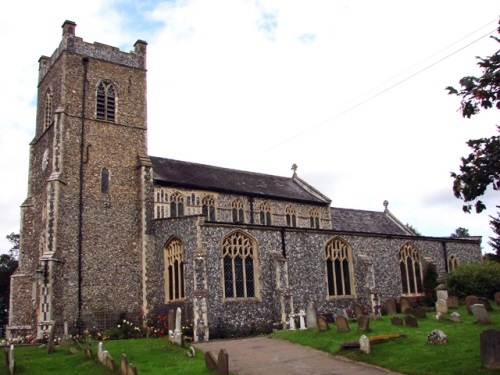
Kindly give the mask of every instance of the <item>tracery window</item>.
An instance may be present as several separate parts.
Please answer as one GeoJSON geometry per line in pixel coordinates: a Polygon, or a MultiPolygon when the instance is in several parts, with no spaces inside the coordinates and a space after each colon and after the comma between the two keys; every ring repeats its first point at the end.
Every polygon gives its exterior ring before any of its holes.
{"type": "Polygon", "coordinates": [[[174,192],[170,197],[170,217],[177,217],[184,216],[184,199],[182,195],[178,192],[174,192]]]}
{"type": "Polygon", "coordinates": [[[353,275],[352,252],[351,247],[343,240],[339,238],[334,238],[327,243],[325,247],[325,257],[327,278],[328,296],[348,296],[354,294],[353,281],[353,275]]]}
{"type": "Polygon", "coordinates": [[[410,243],[406,243],[399,252],[399,259],[402,283],[403,295],[411,295],[423,293],[423,286],[422,282],[423,278],[422,271],[422,262],[421,257],[415,246],[410,243]]]}
{"type": "Polygon", "coordinates": [[[271,214],[271,208],[268,202],[263,202],[260,206],[260,223],[264,225],[272,225],[271,214]]]}
{"type": "Polygon", "coordinates": [[[106,194],[108,194],[109,190],[109,172],[107,168],[103,168],[101,172],[101,193],[106,194]]]}
{"type": "Polygon", "coordinates": [[[47,90],[45,98],[45,107],[43,123],[43,128],[44,130],[48,128],[51,124],[53,116],[52,115],[53,112],[52,107],[52,100],[53,96],[51,91],[47,90]]]}
{"type": "Polygon", "coordinates": [[[215,201],[213,197],[214,196],[205,196],[202,201],[202,213],[208,221],[216,221],[215,206],[215,201]]]}
{"type": "Polygon", "coordinates": [[[222,245],[223,279],[224,281],[224,298],[228,299],[235,298],[251,298],[256,297],[256,291],[255,270],[257,266],[256,247],[255,241],[245,234],[241,232],[235,232],[223,238],[222,245]]]}
{"type": "Polygon", "coordinates": [[[102,81],[99,85],[97,89],[96,114],[96,118],[105,120],[113,122],[115,121],[115,89],[110,81],[102,81]]]}
{"type": "Polygon", "coordinates": [[[313,228],[320,229],[320,226],[319,213],[317,208],[314,208],[310,210],[310,227],[313,228]]]}
{"type": "Polygon", "coordinates": [[[297,225],[297,219],[296,214],[295,207],[291,206],[287,206],[286,209],[286,220],[287,226],[294,227],[298,226],[297,225]]]}
{"type": "Polygon", "coordinates": [[[448,272],[452,272],[459,264],[458,257],[457,259],[456,255],[451,255],[448,259],[448,272]]]}
{"type": "Polygon", "coordinates": [[[184,254],[183,245],[181,240],[174,237],[167,242],[164,248],[164,273],[165,295],[165,304],[173,300],[182,299],[185,297],[184,284],[184,264],[183,260],[184,254]]]}
{"type": "Polygon", "coordinates": [[[237,199],[232,202],[232,221],[235,223],[245,223],[244,211],[244,207],[243,203],[241,199],[237,199]]]}

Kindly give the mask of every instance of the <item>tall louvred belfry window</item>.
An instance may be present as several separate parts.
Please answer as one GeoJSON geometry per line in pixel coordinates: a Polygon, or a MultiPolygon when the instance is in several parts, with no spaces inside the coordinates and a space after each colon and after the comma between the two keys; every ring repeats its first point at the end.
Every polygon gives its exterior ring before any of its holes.
{"type": "Polygon", "coordinates": [[[47,90],[46,95],[45,105],[44,120],[44,124],[43,128],[44,130],[48,128],[51,124],[52,120],[52,94],[50,90],[47,90]]]}
{"type": "Polygon", "coordinates": [[[110,81],[102,81],[99,85],[97,91],[96,114],[96,118],[114,122],[115,120],[115,114],[116,104],[115,89],[110,81]]]}

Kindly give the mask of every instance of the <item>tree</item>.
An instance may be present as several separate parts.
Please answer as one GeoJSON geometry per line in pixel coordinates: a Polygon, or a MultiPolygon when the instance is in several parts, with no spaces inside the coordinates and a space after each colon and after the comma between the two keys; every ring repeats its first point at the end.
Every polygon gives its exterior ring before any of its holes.
{"type": "Polygon", "coordinates": [[[0,257],[0,327],[2,327],[8,323],[8,316],[10,293],[10,278],[18,266],[17,256],[19,248],[19,234],[10,233],[12,234],[5,236],[12,244],[12,248],[10,249],[8,254],[1,254],[0,257]]]}
{"type": "Polygon", "coordinates": [[[453,237],[470,237],[470,234],[468,229],[462,227],[459,227],[455,230],[456,231],[449,236],[453,237]]]}
{"type": "Polygon", "coordinates": [[[421,232],[416,229],[415,227],[408,223],[407,222],[406,227],[417,236],[422,236],[421,232]]]}
{"type": "MultiPolygon", "coordinates": [[[[500,220],[499,218],[495,218],[490,215],[491,221],[490,220],[490,225],[493,231],[497,236],[496,238],[494,237],[489,237],[490,241],[487,243],[496,251],[496,255],[492,254],[486,254],[485,256],[492,260],[499,262],[500,262],[500,220]]],[[[500,218],[500,212],[497,212],[497,214],[500,218]]],[[[500,208],[500,205],[495,207],[500,208]]]]}
{"type": "MultiPolygon", "coordinates": [[[[467,157],[461,159],[460,173],[451,172],[451,176],[454,178],[453,189],[454,195],[465,202],[462,209],[466,212],[470,212],[473,206],[478,214],[487,207],[479,199],[490,185],[495,190],[500,190],[500,138],[497,134],[489,138],[470,140],[466,143],[474,151],[467,157]]],[[[447,87],[449,94],[454,94],[461,97],[461,110],[463,117],[469,118],[479,113],[481,109],[500,108],[500,50],[491,56],[479,59],[478,66],[482,67],[482,75],[478,77],[468,76],[460,79],[461,91],[457,90],[451,86],[447,87]]],[[[500,43],[500,38],[493,36],[491,37],[500,43]]],[[[498,125],[497,130],[500,134],[500,129],[498,125]]],[[[496,30],[500,33],[500,27],[496,30]]]]}

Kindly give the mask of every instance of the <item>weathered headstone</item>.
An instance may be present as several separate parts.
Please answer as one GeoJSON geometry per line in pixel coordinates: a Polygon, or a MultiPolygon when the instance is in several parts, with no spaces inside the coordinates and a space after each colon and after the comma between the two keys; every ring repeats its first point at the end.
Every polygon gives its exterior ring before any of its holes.
{"type": "Polygon", "coordinates": [[[437,313],[433,316],[435,320],[441,320],[443,318],[443,314],[440,312],[435,312],[437,313]]]}
{"type": "Polygon", "coordinates": [[[499,291],[497,292],[496,292],[494,296],[495,302],[497,306],[500,306],[500,291],[499,291]]]}
{"type": "Polygon", "coordinates": [[[403,313],[407,315],[415,315],[415,312],[413,308],[411,307],[407,307],[404,311],[403,313]]]}
{"type": "Polygon", "coordinates": [[[304,318],[306,314],[304,310],[302,310],[304,309],[300,310],[298,316],[299,314],[300,328],[301,330],[305,330],[306,328],[305,324],[305,320],[304,318]]]}
{"type": "Polygon", "coordinates": [[[103,343],[101,342],[99,342],[98,345],[97,357],[99,362],[102,363],[103,363],[103,351],[104,351],[103,347],[103,343]]]}
{"type": "Polygon", "coordinates": [[[391,318],[391,324],[397,326],[402,326],[403,324],[403,319],[401,317],[395,316],[391,318]]]}
{"type": "Polygon", "coordinates": [[[363,334],[359,340],[360,350],[367,354],[370,354],[371,351],[370,346],[370,342],[368,338],[364,335],[363,334]]]}
{"type": "Polygon", "coordinates": [[[128,364],[127,369],[127,375],[138,375],[138,371],[135,365],[131,364],[128,364]]]}
{"type": "Polygon", "coordinates": [[[489,329],[484,331],[480,335],[480,343],[481,365],[485,368],[495,370],[500,370],[500,330],[493,329],[489,329]]]}
{"type": "Polygon", "coordinates": [[[108,351],[105,351],[104,358],[105,356],[105,367],[109,370],[113,372],[116,371],[116,365],[114,360],[111,355],[108,351]]]}
{"type": "Polygon", "coordinates": [[[14,349],[14,345],[10,345],[9,356],[9,371],[11,375],[13,375],[15,372],[15,366],[14,349]]]}
{"type": "Polygon", "coordinates": [[[171,330],[174,331],[175,329],[175,311],[172,309],[171,309],[169,310],[168,311],[167,326],[167,330],[171,330]]]}
{"type": "Polygon", "coordinates": [[[206,352],[205,353],[205,362],[206,366],[208,369],[217,370],[217,359],[213,353],[209,351],[208,351],[206,352]]]}
{"type": "Polygon", "coordinates": [[[436,311],[441,313],[444,314],[448,313],[448,308],[446,300],[442,299],[440,299],[435,303],[436,311]]]}
{"type": "Polygon", "coordinates": [[[62,338],[60,342],[59,343],[60,346],[68,346],[73,345],[73,340],[71,336],[69,335],[68,322],[66,321],[64,321],[64,333],[62,338]]]}
{"type": "Polygon", "coordinates": [[[493,323],[487,312],[486,308],[481,304],[475,304],[471,306],[471,309],[475,318],[476,318],[476,322],[480,324],[491,324],[493,323]]]}
{"type": "Polygon", "coordinates": [[[320,330],[323,331],[329,330],[329,326],[327,322],[326,318],[320,315],[318,316],[317,317],[317,325],[320,330]]]}
{"type": "Polygon", "coordinates": [[[128,360],[126,354],[124,354],[122,353],[120,357],[120,375],[127,375],[128,360]]]}
{"type": "Polygon", "coordinates": [[[93,360],[94,359],[93,354],[91,347],[91,342],[88,342],[86,347],[85,350],[85,356],[89,359],[93,360]]]}
{"type": "Polygon", "coordinates": [[[8,347],[4,347],[4,363],[6,367],[9,367],[9,349],[8,347]]]}
{"type": "Polygon", "coordinates": [[[447,301],[448,297],[448,289],[446,285],[444,284],[440,284],[435,288],[436,292],[437,300],[442,299],[445,301],[447,301]]]}
{"type": "Polygon", "coordinates": [[[407,315],[406,317],[405,315],[405,323],[406,327],[418,327],[418,325],[417,318],[411,315],[407,315]]]}
{"type": "Polygon", "coordinates": [[[447,336],[440,330],[436,330],[438,329],[434,330],[428,335],[428,343],[433,344],[447,344],[447,336]]]}
{"type": "Polygon", "coordinates": [[[469,315],[473,315],[472,314],[471,306],[478,303],[477,298],[476,296],[467,296],[465,300],[467,309],[469,315]]]}
{"type": "Polygon", "coordinates": [[[295,323],[295,315],[293,312],[289,314],[289,330],[293,331],[296,330],[295,323]]]}
{"type": "Polygon", "coordinates": [[[483,304],[485,307],[487,311],[493,311],[493,309],[488,299],[487,298],[479,297],[478,296],[478,300],[477,298],[479,304],[483,304]]]}
{"type": "Polygon", "coordinates": [[[178,307],[176,311],[176,319],[174,335],[174,341],[177,345],[181,345],[182,343],[181,334],[182,336],[181,328],[182,316],[182,312],[180,307],[178,307]]]}
{"type": "Polygon", "coordinates": [[[229,373],[229,363],[228,354],[226,350],[222,348],[219,352],[217,365],[218,375],[228,375],[229,373]]]}
{"type": "Polygon", "coordinates": [[[358,326],[358,331],[370,332],[369,331],[369,326],[370,318],[366,315],[360,315],[358,319],[357,318],[358,326]]]}
{"type": "Polygon", "coordinates": [[[400,308],[402,313],[404,313],[407,308],[411,307],[410,302],[410,300],[406,297],[402,297],[400,301],[400,308]]]}
{"type": "Polygon", "coordinates": [[[55,349],[55,339],[56,325],[56,321],[54,321],[52,326],[50,332],[48,339],[47,346],[47,354],[51,354],[54,353],[55,349]]]}
{"type": "Polygon", "coordinates": [[[309,301],[306,311],[306,318],[307,328],[317,328],[317,316],[316,309],[314,301],[309,301]]]}
{"type": "Polygon", "coordinates": [[[458,297],[454,296],[448,296],[447,303],[448,308],[451,309],[457,309],[459,306],[459,301],[458,297]]]}
{"type": "Polygon", "coordinates": [[[190,346],[187,353],[188,355],[188,357],[193,358],[195,357],[195,352],[196,354],[194,347],[192,346],[190,346]]]}
{"type": "Polygon", "coordinates": [[[387,315],[392,316],[397,314],[396,304],[394,300],[393,299],[389,299],[385,302],[385,306],[387,313],[387,315]]]}
{"type": "Polygon", "coordinates": [[[354,315],[357,320],[363,313],[363,308],[360,304],[356,303],[354,305],[353,311],[354,309],[354,315]]]}
{"type": "Polygon", "coordinates": [[[461,315],[457,312],[453,312],[450,316],[450,320],[453,322],[460,322],[461,320],[461,315]]]}
{"type": "Polygon", "coordinates": [[[417,306],[414,310],[414,315],[418,318],[426,318],[426,310],[421,306],[417,306]]]}
{"type": "Polygon", "coordinates": [[[342,315],[339,315],[336,320],[337,328],[338,328],[338,332],[349,332],[349,328],[348,321],[346,317],[342,315]]]}

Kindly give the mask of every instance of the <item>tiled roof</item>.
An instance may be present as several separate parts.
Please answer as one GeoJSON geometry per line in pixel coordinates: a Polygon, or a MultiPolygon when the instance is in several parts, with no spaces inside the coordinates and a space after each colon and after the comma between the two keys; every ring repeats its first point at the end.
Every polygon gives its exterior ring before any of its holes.
{"type": "Polygon", "coordinates": [[[385,212],[367,211],[351,209],[337,208],[331,207],[332,221],[332,229],[342,231],[385,234],[390,235],[409,235],[410,233],[404,230],[396,221],[391,218],[390,214],[386,214],[385,212]]]}
{"type": "Polygon", "coordinates": [[[297,201],[318,204],[329,204],[329,200],[319,194],[313,194],[300,183],[297,179],[263,174],[230,169],[188,162],[149,156],[153,165],[154,179],[156,183],[168,186],[176,186],[204,190],[249,195],[260,197],[297,201]]]}

